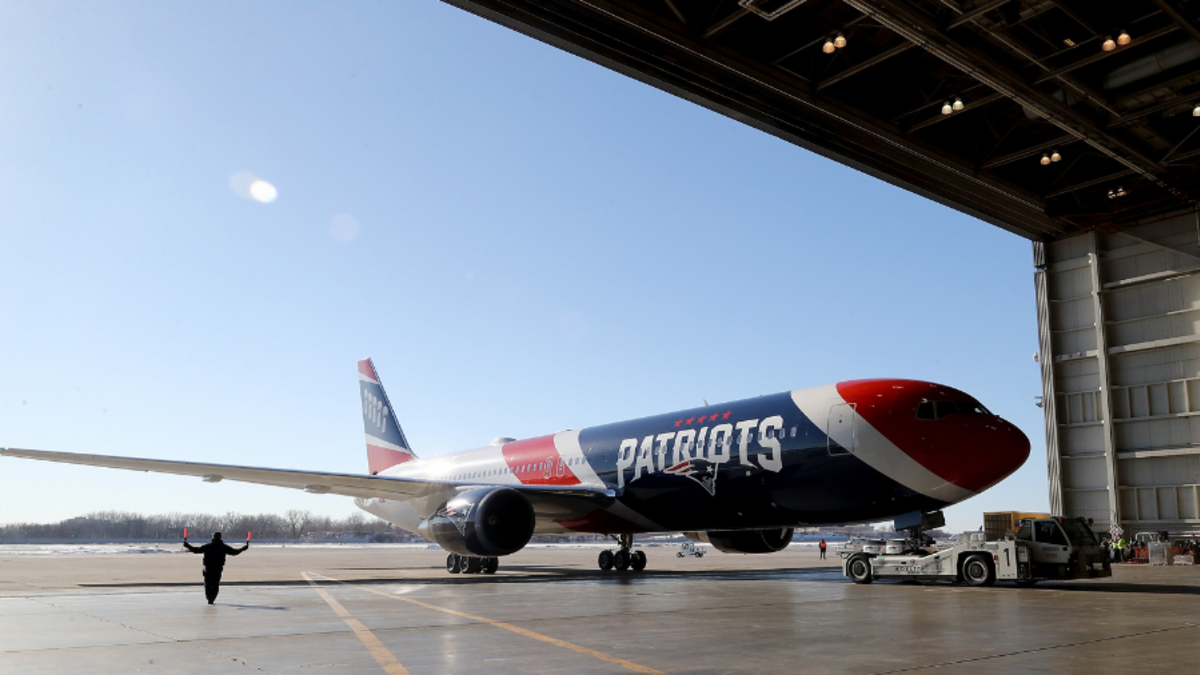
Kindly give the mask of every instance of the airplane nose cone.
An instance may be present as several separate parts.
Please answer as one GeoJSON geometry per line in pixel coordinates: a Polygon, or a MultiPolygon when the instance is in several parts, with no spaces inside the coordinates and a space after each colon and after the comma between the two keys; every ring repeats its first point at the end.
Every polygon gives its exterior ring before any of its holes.
{"type": "Polygon", "coordinates": [[[838,390],[845,400],[855,404],[857,412],[900,450],[939,478],[970,492],[978,493],[998,483],[1021,467],[1030,454],[1030,441],[1022,431],[1010,423],[990,413],[964,392],[943,385],[909,380],[865,380],[838,384],[838,390]]]}

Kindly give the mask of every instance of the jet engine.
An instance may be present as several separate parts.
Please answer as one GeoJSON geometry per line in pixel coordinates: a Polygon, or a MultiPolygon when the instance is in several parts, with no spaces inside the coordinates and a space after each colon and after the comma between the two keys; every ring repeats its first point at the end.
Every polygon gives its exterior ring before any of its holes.
{"type": "Polygon", "coordinates": [[[781,551],[789,545],[794,532],[794,528],[775,528],[771,529],[694,532],[684,534],[689,539],[709,543],[721,552],[749,554],[770,553],[781,551]]]}
{"type": "Polygon", "coordinates": [[[486,487],[469,490],[461,493],[441,506],[432,516],[421,523],[417,531],[424,537],[435,541],[446,550],[462,555],[486,557],[509,555],[523,548],[531,538],[535,525],[534,511],[530,501],[522,494],[514,489],[501,487],[486,487]]]}

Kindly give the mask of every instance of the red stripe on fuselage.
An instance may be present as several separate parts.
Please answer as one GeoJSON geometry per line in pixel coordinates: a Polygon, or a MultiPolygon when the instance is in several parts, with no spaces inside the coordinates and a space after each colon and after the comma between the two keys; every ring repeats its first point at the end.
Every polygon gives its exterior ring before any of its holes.
{"type": "Polygon", "coordinates": [[[561,457],[554,443],[554,435],[540,437],[507,443],[502,446],[502,453],[507,465],[522,484],[529,485],[578,485],[580,481],[561,457]]]}

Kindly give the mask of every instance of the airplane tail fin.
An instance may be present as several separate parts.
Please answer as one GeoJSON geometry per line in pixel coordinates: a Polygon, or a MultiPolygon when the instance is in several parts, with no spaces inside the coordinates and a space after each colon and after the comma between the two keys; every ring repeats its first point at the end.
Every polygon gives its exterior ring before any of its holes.
{"type": "Polygon", "coordinates": [[[357,362],[360,386],[369,472],[374,475],[385,469],[416,458],[410,447],[375,369],[371,358],[366,358],[357,362]]]}

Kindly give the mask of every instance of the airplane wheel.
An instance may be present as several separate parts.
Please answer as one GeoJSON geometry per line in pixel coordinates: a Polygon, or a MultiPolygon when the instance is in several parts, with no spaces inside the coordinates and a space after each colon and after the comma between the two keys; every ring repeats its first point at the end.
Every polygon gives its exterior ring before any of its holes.
{"type": "Polygon", "coordinates": [[[989,562],[983,555],[972,555],[966,561],[963,566],[962,574],[964,579],[968,585],[975,587],[991,586],[995,580],[995,575],[989,562]]]}
{"type": "Polygon", "coordinates": [[[620,571],[624,571],[628,569],[631,563],[631,557],[629,551],[623,549],[620,550],[614,555],[613,564],[616,569],[620,571]]]}
{"type": "Polygon", "coordinates": [[[612,552],[608,550],[604,550],[599,554],[598,561],[599,568],[604,571],[612,569],[614,561],[614,557],[612,552]]]}
{"type": "Polygon", "coordinates": [[[459,555],[452,553],[447,556],[446,563],[446,571],[453,574],[459,573],[459,555]]]}
{"type": "Polygon", "coordinates": [[[639,550],[632,553],[631,567],[636,571],[641,571],[646,567],[647,561],[647,557],[644,551],[639,550]]]}
{"type": "Polygon", "coordinates": [[[464,556],[460,555],[458,558],[459,566],[458,564],[459,573],[469,573],[469,556],[464,556]]]}
{"type": "Polygon", "coordinates": [[[484,559],[477,557],[468,557],[465,572],[471,574],[477,574],[481,572],[484,564],[484,559]]]}
{"type": "Polygon", "coordinates": [[[499,562],[497,557],[488,557],[485,564],[483,566],[483,573],[488,574],[493,574],[497,571],[499,562]]]}
{"type": "Polygon", "coordinates": [[[848,562],[848,572],[851,580],[858,584],[870,584],[873,580],[870,562],[865,556],[856,556],[848,562]]]}

